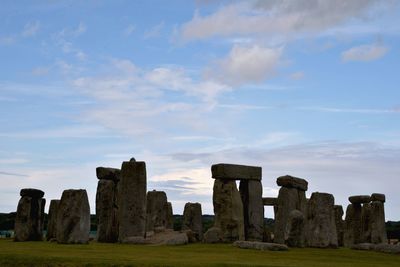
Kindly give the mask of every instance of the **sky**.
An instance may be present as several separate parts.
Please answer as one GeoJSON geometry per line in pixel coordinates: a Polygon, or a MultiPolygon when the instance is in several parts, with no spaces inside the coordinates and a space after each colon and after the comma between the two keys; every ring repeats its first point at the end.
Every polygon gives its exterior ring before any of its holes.
{"type": "MultiPolygon", "coordinates": [[[[21,188],[36,188],[44,190],[47,201],[60,198],[64,189],[87,189],[92,213],[94,213],[97,182],[95,167],[102,166],[120,168],[122,162],[133,158],[147,163],[147,190],[165,190],[176,214],[182,214],[185,202],[201,202],[204,214],[213,214],[211,164],[228,163],[262,166],[263,197],[276,197],[279,190],[275,178],[288,174],[306,179],[309,183],[308,197],[315,191],[334,194],[336,204],[347,206],[350,195],[386,193],[386,220],[400,220],[400,15],[400,0],[308,0],[190,1],[186,0],[156,1],[91,0],[87,1],[19,1],[3,0],[0,16],[0,212],[15,212],[21,188]]],[[[264,216],[273,218],[273,210],[266,207],[264,216]]]]}

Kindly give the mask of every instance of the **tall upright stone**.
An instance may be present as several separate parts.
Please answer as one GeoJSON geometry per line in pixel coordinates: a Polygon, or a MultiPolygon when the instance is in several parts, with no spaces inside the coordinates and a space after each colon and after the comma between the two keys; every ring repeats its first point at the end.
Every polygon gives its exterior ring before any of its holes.
{"type": "Polygon", "coordinates": [[[128,162],[123,162],[121,170],[121,177],[118,186],[118,210],[119,232],[119,242],[129,242],[129,239],[134,238],[145,238],[146,222],[146,200],[147,186],[146,167],[145,162],[131,160],[128,162]]]}
{"type": "Polygon", "coordinates": [[[167,214],[168,210],[167,197],[166,192],[153,190],[147,193],[147,206],[146,210],[147,214],[146,219],[146,231],[154,231],[155,228],[166,228],[167,222],[167,214]]]}
{"type": "Polygon", "coordinates": [[[221,238],[223,242],[233,242],[237,240],[244,240],[244,224],[243,207],[240,194],[237,188],[234,180],[216,179],[214,183],[213,192],[213,201],[215,218],[214,227],[212,227],[221,230],[221,238]]]}
{"type": "Polygon", "coordinates": [[[338,246],[342,246],[344,245],[343,241],[344,237],[344,226],[345,228],[343,217],[344,213],[343,208],[341,205],[335,205],[334,207],[335,217],[335,221],[337,234],[338,246]]]}
{"type": "Polygon", "coordinates": [[[42,190],[27,188],[29,189],[21,189],[20,194],[21,198],[18,203],[14,229],[15,233],[14,241],[41,241],[43,237],[43,229],[44,215],[45,199],[43,199],[44,193],[42,190]]]}
{"type": "Polygon", "coordinates": [[[306,239],[309,247],[326,248],[330,247],[335,249],[338,245],[336,227],[334,205],[334,198],[332,194],[325,193],[313,192],[308,203],[308,220],[307,235],[306,239]]]}
{"type": "Polygon", "coordinates": [[[52,239],[56,239],[57,233],[57,215],[59,207],[60,200],[51,200],[50,203],[48,216],[48,220],[47,235],[46,237],[48,241],[52,239]]]}
{"type": "Polygon", "coordinates": [[[174,227],[174,222],[173,211],[172,204],[171,202],[167,202],[167,217],[166,228],[169,229],[173,229],[174,227]]]}
{"type": "Polygon", "coordinates": [[[190,230],[194,233],[197,240],[200,241],[203,239],[202,215],[202,211],[201,204],[199,203],[190,203],[190,202],[185,204],[183,216],[182,230],[190,230]]]}
{"type": "Polygon", "coordinates": [[[387,234],[385,224],[385,218],[384,205],[383,201],[372,201],[371,206],[371,243],[378,244],[382,243],[386,243],[388,242],[387,238],[387,234]]]}
{"type": "Polygon", "coordinates": [[[264,208],[262,194],[262,185],[260,181],[256,180],[241,180],[240,183],[239,190],[241,195],[243,206],[244,218],[245,240],[254,241],[263,241],[264,225],[264,208]]]}
{"type": "Polygon", "coordinates": [[[86,190],[81,189],[77,190],[69,189],[71,190],[64,190],[60,201],[58,210],[57,215],[57,243],[76,244],[84,244],[88,243],[89,239],[90,225],[90,210],[88,198],[86,190]]]}
{"type": "Polygon", "coordinates": [[[101,179],[98,183],[96,197],[96,205],[97,227],[97,242],[103,242],[112,243],[118,241],[118,230],[119,224],[118,224],[116,199],[117,191],[116,193],[117,185],[113,180],[109,180],[101,179]]]}
{"type": "Polygon", "coordinates": [[[305,218],[303,213],[298,210],[294,210],[290,212],[289,217],[289,225],[288,223],[289,229],[289,235],[287,241],[287,245],[290,247],[304,247],[305,245],[305,218]]]}
{"type": "Polygon", "coordinates": [[[370,203],[366,203],[362,205],[361,212],[361,230],[360,243],[371,243],[371,214],[372,216],[371,211],[372,211],[370,203]]]}
{"type": "Polygon", "coordinates": [[[344,246],[349,247],[354,244],[358,244],[363,242],[363,238],[362,215],[362,204],[370,203],[371,197],[368,195],[359,195],[355,196],[348,197],[351,203],[346,210],[345,226],[344,239],[344,246]]]}

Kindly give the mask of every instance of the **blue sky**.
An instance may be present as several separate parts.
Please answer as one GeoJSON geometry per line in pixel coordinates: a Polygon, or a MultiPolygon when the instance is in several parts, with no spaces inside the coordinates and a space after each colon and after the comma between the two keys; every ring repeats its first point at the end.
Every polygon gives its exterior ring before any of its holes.
{"type": "MultiPolygon", "coordinates": [[[[400,170],[400,60],[400,1],[359,0],[347,1],[310,0],[228,1],[97,1],[3,1],[0,11],[0,134],[0,212],[15,211],[21,187],[33,187],[45,190],[47,200],[59,198],[65,188],[86,188],[88,192],[93,213],[97,181],[94,170],[98,166],[120,167],[121,162],[132,157],[147,162],[148,188],[166,191],[176,213],[181,213],[185,202],[202,202],[204,213],[212,213],[212,193],[211,164],[222,162],[263,166],[264,196],[276,196],[279,189],[274,181],[278,176],[288,174],[306,178],[309,182],[308,197],[314,191],[334,193],[336,203],[346,206],[350,195],[380,192],[387,194],[386,219],[400,220],[398,185],[400,170]]],[[[273,217],[272,209],[266,209],[266,217],[273,217]]]]}

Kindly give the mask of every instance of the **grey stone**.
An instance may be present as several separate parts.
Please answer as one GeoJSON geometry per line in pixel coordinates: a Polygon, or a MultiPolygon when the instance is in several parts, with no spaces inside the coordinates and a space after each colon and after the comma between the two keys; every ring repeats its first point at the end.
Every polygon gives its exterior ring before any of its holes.
{"type": "Polygon", "coordinates": [[[203,240],[204,243],[218,243],[223,242],[223,235],[221,229],[217,227],[210,227],[212,228],[208,229],[204,235],[203,240]]]}
{"type": "Polygon", "coordinates": [[[343,208],[341,205],[335,205],[334,207],[335,217],[335,221],[337,234],[338,246],[344,246],[344,228],[345,226],[343,218],[344,213],[343,208]]]}
{"type": "Polygon", "coordinates": [[[199,203],[186,203],[184,209],[183,217],[182,230],[191,230],[195,236],[195,238],[200,242],[203,238],[202,217],[202,211],[201,204],[199,203]]]}
{"type": "Polygon", "coordinates": [[[112,180],[101,179],[98,183],[96,197],[96,205],[97,227],[97,241],[100,242],[113,243],[118,241],[118,229],[119,227],[117,213],[118,211],[116,203],[117,193],[117,184],[112,180]]]}
{"type": "Polygon", "coordinates": [[[371,217],[370,224],[371,224],[370,228],[371,232],[371,243],[378,244],[382,243],[386,243],[388,242],[385,224],[385,220],[384,203],[380,201],[374,201],[370,204],[371,206],[371,217]]]}
{"type": "Polygon", "coordinates": [[[308,187],[308,183],[305,179],[294,177],[289,175],[285,175],[285,176],[278,177],[276,182],[277,182],[278,187],[279,186],[291,188],[295,188],[303,191],[307,191],[308,187]]]}
{"type": "Polygon", "coordinates": [[[133,156],[130,160],[130,162],[136,162],[136,160],[133,156]]]}
{"type": "Polygon", "coordinates": [[[188,237],[186,233],[178,233],[180,234],[176,234],[176,235],[169,238],[164,241],[165,245],[173,246],[178,245],[184,245],[188,244],[188,237]]]}
{"type": "Polygon", "coordinates": [[[262,185],[260,181],[252,180],[241,180],[240,183],[239,189],[242,200],[244,217],[245,240],[252,241],[263,241],[264,223],[264,207],[262,197],[262,185]]]}
{"type": "Polygon", "coordinates": [[[90,209],[86,190],[81,189],[77,190],[69,189],[71,190],[64,190],[60,201],[57,216],[57,239],[58,243],[79,244],[83,244],[88,243],[89,239],[90,225],[90,209]]]}
{"type": "Polygon", "coordinates": [[[118,184],[118,210],[119,232],[119,241],[124,243],[124,239],[128,237],[145,237],[146,225],[146,195],[147,191],[146,168],[145,162],[123,162],[121,170],[121,178],[118,184]]]}
{"type": "Polygon", "coordinates": [[[305,245],[305,217],[303,213],[298,210],[294,210],[290,212],[289,217],[289,235],[287,241],[287,245],[290,247],[304,247],[305,245]]]}
{"type": "Polygon", "coordinates": [[[384,203],[386,199],[385,195],[383,194],[377,193],[373,193],[371,196],[371,201],[379,201],[384,203]]]}
{"type": "Polygon", "coordinates": [[[50,203],[48,217],[47,237],[48,242],[49,241],[52,239],[56,239],[57,233],[57,215],[59,207],[60,200],[51,200],[50,203]]]}
{"type": "Polygon", "coordinates": [[[349,197],[349,201],[353,204],[358,204],[369,203],[371,200],[371,196],[367,195],[358,195],[354,196],[351,196],[349,197]]]}
{"type": "Polygon", "coordinates": [[[223,179],[244,180],[261,180],[262,178],[262,169],[261,167],[241,165],[221,163],[219,164],[212,165],[211,170],[212,174],[212,178],[219,179],[223,179]]]}
{"type": "Polygon", "coordinates": [[[334,206],[334,198],[332,194],[325,193],[313,192],[308,203],[308,218],[307,216],[308,223],[307,240],[308,246],[312,247],[325,248],[334,248],[338,247],[337,235],[336,228],[334,206]]]}
{"type": "Polygon", "coordinates": [[[44,194],[38,193],[39,191],[43,193],[42,191],[33,189],[22,189],[21,192],[21,198],[19,201],[15,220],[14,233],[15,231],[14,241],[41,241],[43,238],[43,229],[44,215],[45,199],[41,198],[44,194]]]}
{"type": "Polygon", "coordinates": [[[360,244],[355,244],[350,247],[351,249],[358,250],[374,250],[376,245],[371,243],[358,243],[360,244]]]}
{"type": "Polygon", "coordinates": [[[398,245],[386,244],[382,243],[384,244],[379,244],[375,245],[375,246],[374,250],[378,252],[388,253],[393,254],[400,254],[400,246],[398,245]]]}
{"type": "Polygon", "coordinates": [[[263,204],[265,206],[276,206],[277,204],[277,198],[269,197],[264,197],[266,198],[262,198],[263,204]]]}
{"type": "Polygon", "coordinates": [[[237,241],[233,243],[233,246],[244,249],[251,249],[265,251],[287,251],[288,249],[287,245],[272,243],[267,243],[255,241],[237,241]]]}
{"type": "Polygon", "coordinates": [[[166,228],[169,229],[173,229],[174,225],[174,221],[173,212],[172,204],[171,202],[167,202],[167,211],[166,228]]]}
{"type": "Polygon", "coordinates": [[[98,179],[102,179],[109,180],[118,181],[120,178],[120,170],[115,168],[101,167],[97,167],[96,170],[96,175],[98,179]]]}
{"type": "Polygon", "coordinates": [[[277,204],[274,208],[275,212],[275,218],[274,241],[276,243],[285,244],[289,236],[289,220],[290,212],[294,210],[298,210],[304,214],[306,214],[307,208],[307,200],[305,195],[305,191],[296,189],[296,188],[281,187],[277,200],[277,204]]]}
{"type": "Polygon", "coordinates": [[[232,242],[238,240],[244,240],[244,224],[243,207],[241,197],[234,180],[228,180],[216,179],[214,183],[213,192],[213,202],[215,218],[214,226],[221,229],[223,240],[225,242],[232,242]]]}
{"type": "Polygon", "coordinates": [[[150,242],[143,237],[141,236],[127,236],[129,237],[125,237],[123,241],[124,244],[149,244],[150,242]]]}
{"type": "Polygon", "coordinates": [[[370,203],[366,203],[362,205],[361,214],[361,235],[360,242],[363,243],[371,243],[371,214],[372,216],[371,211],[372,211],[370,203]]]}
{"type": "Polygon", "coordinates": [[[362,232],[361,217],[362,209],[361,204],[349,204],[346,210],[345,226],[344,239],[344,246],[349,247],[350,247],[354,244],[356,244],[361,243],[362,237],[362,232]]]}
{"type": "Polygon", "coordinates": [[[146,220],[146,231],[151,231],[158,227],[166,227],[167,223],[167,197],[165,192],[161,191],[156,191],[155,190],[147,192],[147,204],[146,213],[147,211],[146,220]]]}
{"type": "Polygon", "coordinates": [[[22,197],[26,196],[38,199],[42,198],[44,196],[44,192],[42,190],[30,188],[20,189],[20,196],[22,197]]]}

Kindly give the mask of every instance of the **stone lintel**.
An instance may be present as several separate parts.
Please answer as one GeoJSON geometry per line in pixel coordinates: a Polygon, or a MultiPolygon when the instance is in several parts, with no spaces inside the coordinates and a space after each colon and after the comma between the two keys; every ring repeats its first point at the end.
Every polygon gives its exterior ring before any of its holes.
{"type": "Polygon", "coordinates": [[[307,191],[308,187],[308,183],[305,179],[299,178],[293,176],[287,175],[284,176],[278,177],[276,182],[277,182],[278,187],[279,186],[291,188],[295,188],[303,191],[307,191]]]}
{"type": "Polygon", "coordinates": [[[353,204],[362,204],[371,202],[371,196],[367,195],[357,195],[355,196],[351,196],[349,197],[349,201],[353,204]]]}
{"type": "Polygon", "coordinates": [[[277,204],[277,198],[271,197],[267,197],[263,198],[263,205],[266,206],[276,206],[277,204]]]}
{"type": "Polygon", "coordinates": [[[30,188],[20,189],[20,196],[22,197],[26,196],[34,198],[42,198],[44,196],[44,192],[42,190],[30,188]]]}
{"type": "Polygon", "coordinates": [[[211,170],[212,174],[212,178],[217,179],[242,180],[256,180],[260,181],[262,178],[262,167],[252,166],[241,165],[221,163],[212,165],[211,170]]]}
{"type": "Polygon", "coordinates": [[[120,179],[120,169],[115,168],[103,167],[97,167],[96,170],[96,175],[98,179],[112,180],[116,181],[120,179]]]}
{"type": "Polygon", "coordinates": [[[385,202],[386,198],[384,194],[377,193],[373,193],[371,196],[371,201],[379,201],[383,203],[385,202]]]}

